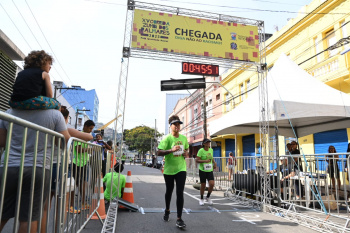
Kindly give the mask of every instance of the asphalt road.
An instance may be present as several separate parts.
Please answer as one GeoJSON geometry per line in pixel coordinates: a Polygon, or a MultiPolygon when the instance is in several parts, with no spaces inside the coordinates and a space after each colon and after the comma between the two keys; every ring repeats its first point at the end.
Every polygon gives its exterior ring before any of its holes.
{"type": "MultiPolygon", "coordinates": [[[[182,231],[191,232],[212,233],[237,232],[241,233],[246,232],[257,232],[261,233],[268,232],[291,232],[295,233],[300,232],[306,233],[314,231],[284,219],[269,214],[254,210],[233,202],[224,198],[223,191],[214,191],[211,196],[214,203],[214,206],[199,206],[198,201],[199,195],[199,191],[193,188],[191,184],[186,184],[184,197],[185,199],[183,218],[187,226],[185,230],[180,230],[175,226],[176,218],[176,198],[175,189],[172,197],[170,221],[165,223],[162,219],[163,213],[165,206],[164,200],[165,188],[164,180],[161,172],[157,169],[149,168],[138,165],[126,165],[123,174],[130,170],[132,174],[135,204],[144,209],[145,213],[135,212],[131,212],[123,210],[118,211],[116,232],[123,233],[160,233],[165,232],[169,233],[182,231]]],[[[102,228],[101,223],[97,220],[90,220],[82,233],[100,232],[102,228]]]]}

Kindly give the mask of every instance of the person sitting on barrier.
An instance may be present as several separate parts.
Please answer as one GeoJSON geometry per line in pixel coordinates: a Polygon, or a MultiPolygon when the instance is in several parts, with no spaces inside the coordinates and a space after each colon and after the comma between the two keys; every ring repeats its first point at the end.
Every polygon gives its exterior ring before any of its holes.
{"type": "Polygon", "coordinates": [[[174,181],[176,181],[176,191],[177,199],[176,203],[177,207],[177,218],[176,225],[180,228],[185,228],[186,225],[182,219],[182,212],[184,204],[184,196],[183,196],[186,179],[186,163],[185,158],[189,157],[188,151],[189,145],[186,136],[179,134],[180,128],[180,124],[184,124],[182,123],[177,115],[174,115],[169,118],[169,122],[171,133],[164,138],[160,143],[158,147],[158,156],[165,156],[164,170],[163,174],[166,186],[165,201],[166,206],[165,211],[163,218],[164,221],[169,221],[170,209],[170,205],[172,194],[174,187],[174,181]]]}
{"type": "Polygon", "coordinates": [[[31,51],[28,55],[24,60],[24,70],[19,72],[13,86],[13,92],[10,99],[9,104],[12,108],[25,110],[48,109],[59,109],[61,105],[57,100],[53,99],[53,93],[51,85],[49,73],[53,60],[53,58],[43,50],[39,51],[31,51]]]}
{"type": "Polygon", "coordinates": [[[203,147],[198,151],[196,159],[196,162],[200,164],[199,167],[199,174],[201,186],[200,189],[200,193],[201,197],[199,201],[199,205],[203,206],[204,204],[204,200],[203,198],[206,185],[206,181],[208,180],[209,184],[209,186],[206,198],[206,202],[210,205],[214,204],[210,198],[210,196],[214,186],[214,176],[213,171],[216,167],[216,163],[213,158],[213,150],[210,146],[210,142],[212,142],[208,139],[204,139],[202,143],[203,147]]]}
{"type": "Polygon", "coordinates": [[[228,169],[229,173],[229,176],[228,177],[230,182],[232,178],[233,173],[234,175],[234,170],[236,163],[236,159],[233,155],[233,152],[229,152],[229,156],[227,164],[228,169]]]}
{"type": "MultiPolygon", "coordinates": [[[[284,193],[284,187],[289,187],[289,181],[290,177],[294,176],[295,174],[290,163],[288,163],[288,158],[286,157],[280,157],[281,164],[280,167],[280,171],[282,175],[280,180],[281,188],[281,193],[284,193]]],[[[277,172],[277,169],[273,169],[275,170],[271,170],[268,172],[267,173],[273,174],[277,172]]]]}
{"type": "MultiPolygon", "coordinates": [[[[19,232],[27,232],[29,218],[31,217],[31,227],[30,232],[36,232],[38,228],[38,222],[40,217],[40,213],[49,196],[50,190],[50,177],[51,173],[50,169],[51,159],[55,159],[56,156],[51,154],[52,150],[52,136],[41,131],[32,129],[29,125],[28,131],[24,131],[24,127],[15,123],[13,126],[11,135],[7,135],[9,128],[9,122],[0,119],[0,147],[5,147],[8,136],[11,138],[7,167],[7,173],[3,175],[4,168],[4,162],[5,156],[1,156],[0,181],[6,175],[6,183],[4,195],[0,232],[1,232],[7,221],[11,218],[15,217],[16,205],[20,200],[19,213],[19,232]],[[31,199],[31,184],[33,176],[32,172],[34,159],[35,154],[37,156],[36,161],[36,167],[33,195],[33,203],[31,199]],[[21,192],[19,196],[18,183],[21,170],[23,171],[21,192]],[[26,152],[23,159],[24,165],[23,170],[21,168],[22,150],[26,152]],[[27,132],[25,140],[23,143],[24,133],[27,132]],[[43,194],[43,202],[40,201],[43,194]],[[26,147],[22,148],[24,142],[26,147]],[[33,209],[29,210],[31,204],[33,209]],[[20,199],[17,200],[18,194],[20,199]],[[45,168],[43,166],[45,161],[45,168]],[[45,170],[45,176],[43,175],[45,170]]],[[[33,110],[29,111],[11,108],[5,112],[15,117],[21,118],[34,124],[50,129],[62,134],[67,142],[70,137],[63,116],[59,111],[53,109],[43,110],[33,110]]]]}
{"type": "MultiPolygon", "coordinates": [[[[73,147],[73,159],[72,174],[74,178],[76,186],[79,186],[79,192],[81,193],[82,205],[81,210],[85,210],[90,208],[89,204],[85,204],[86,199],[85,196],[85,189],[86,183],[88,179],[88,174],[87,170],[88,170],[87,164],[89,160],[89,156],[88,152],[91,152],[91,148],[88,148],[87,144],[84,144],[80,142],[74,142],[73,147]]],[[[91,133],[96,124],[92,120],[88,120],[84,123],[83,130],[84,133],[91,133]]],[[[71,192],[70,205],[71,205],[70,210],[71,213],[80,213],[79,208],[75,207],[75,199],[74,192],[71,192]]],[[[92,180],[91,184],[94,185],[96,181],[92,180]]]]}
{"type": "Polygon", "coordinates": [[[332,188],[335,189],[336,189],[336,186],[335,179],[337,179],[337,185],[338,185],[337,189],[341,190],[340,189],[341,183],[340,179],[338,163],[337,163],[339,159],[339,155],[331,155],[331,153],[337,153],[335,147],[331,145],[330,145],[328,149],[328,153],[330,153],[330,154],[326,156],[328,164],[327,170],[330,176],[331,180],[332,188]]]}
{"type": "Polygon", "coordinates": [[[117,163],[114,167],[114,171],[106,174],[104,178],[103,179],[103,183],[107,184],[106,185],[106,188],[104,192],[104,196],[105,200],[109,202],[110,201],[117,197],[122,198],[124,191],[124,190],[126,183],[126,179],[125,175],[121,174],[122,173],[124,169],[124,165],[122,164],[117,163]],[[117,190],[118,184],[119,182],[119,190],[117,190]],[[119,179],[120,180],[120,184],[119,181],[119,179]],[[111,193],[112,190],[112,195],[111,193]],[[120,178],[119,177],[120,174],[120,178]]]}

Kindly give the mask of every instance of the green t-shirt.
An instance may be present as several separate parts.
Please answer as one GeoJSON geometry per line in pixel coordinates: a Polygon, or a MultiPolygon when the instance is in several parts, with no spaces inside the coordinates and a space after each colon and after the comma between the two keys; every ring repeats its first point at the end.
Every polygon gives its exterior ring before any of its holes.
{"type": "Polygon", "coordinates": [[[73,157],[73,163],[81,167],[86,165],[87,161],[89,161],[89,156],[87,152],[79,153],[81,151],[76,147],[80,145],[83,148],[81,149],[88,148],[88,145],[84,143],[78,142],[75,141],[74,143],[73,150],[74,159],[73,157]]]}
{"type": "Polygon", "coordinates": [[[206,172],[210,172],[213,171],[213,149],[211,148],[207,149],[209,150],[207,151],[203,148],[202,148],[198,151],[197,155],[200,159],[201,160],[206,160],[210,159],[211,161],[208,163],[200,163],[199,166],[199,170],[206,172]],[[205,165],[209,165],[209,168],[211,163],[211,169],[206,170],[204,169],[205,165]]]}
{"type": "MultiPolygon", "coordinates": [[[[106,200],[110,200],[110,193],[112,178],[112,173],[113,175],[113,182],[114,184],[112,188],[112,201],[117,195],[118,178],[118,174],[120,173],[112,172],[108,173],[107,173],[103,179],[103,182],[106,183],[106,189],[104,193],[104,197],[106,200]]],[[[121,191],[124,187],[125,188],[126,181],[126,177],[122,174],[120,174],[120,181],[119,191],[118,193],[120,199],[121,195],[121,191]]]]}
{"type": "MultiPolygon", "coordinates": [[[[163,174],[170,175],[174,175],[182,171],[186,171],[186,162],[184,157],[182,156],[175,157],[173,153],[171,153],[164,156],[165,157],[164,170],[163,174]]],[[[185,136],[180,134],[178,138],[175,137],[171,134],[169,134],[161,141],[158,147],[159,149],[163,150],[167,150],[172,149],[175,145],[179,145],[182,146],[182,149],[185,150],[189,148],[189,145],[186,137],[185,136]]],[[[179,153],[183,153],[183,151],[181,152],[177,152],[179,153]]]]}

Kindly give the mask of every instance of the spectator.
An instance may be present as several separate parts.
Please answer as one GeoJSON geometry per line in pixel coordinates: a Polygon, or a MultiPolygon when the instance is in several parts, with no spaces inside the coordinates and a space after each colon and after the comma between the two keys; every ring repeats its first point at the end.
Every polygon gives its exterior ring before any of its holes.
{"type": "MultiPolygon", "coordinates": [[[[289,181],[290,177],[294,176],[295,174],[293,171],[292,166],[289,162],[288,164],[288,158],[286,157],[281,157],[280,159],[281,163],[280,167],[280,171],[282,175],[282,178],[280,179],[281,187],[281,193],[284,193],[284,187],[289,187],[289,181]]],[[[272,174],[277,172],[276,168],[275,170],[270,170],[269,174],[270,173],[272,174]]]]}
{"type": "Polygon", "coordinates": [[[171,198],[174,187],[174,181],[176,181],[177,211],[177,218],[176,225],[180,228],[185,228],[186,225],[182,219],[182,212],[184,203],[184,199],[183,195],[186,178],[186,165],[185,158],[188,157],[188,151],[189,145],[186,136],[179,134],[181,121],[178,116],[174,115],[169,118],[169,122],[171,130],[171,133],[163,139],[160,143],[158,147],[158,156],[164,156],[165,160],[164,167],[164,173],[163,173],[166,186],[165,201],[166,205],[165,212],[163,218],[164,221],[169,221],[170,210],[170,206],[171,198]]]}
{"type": "MultiPolygon", "coordinates": [[[[348,162],[349,154],[346,154],[345,166],[346,178],[348,180],[349,180],[348,173],[348,162]]],[[[350,143],[348,143],[347,152],[348,153],[350,153],[350,143]]]]}
{"type": "MultiPolygon", "coordinates": [[[[291,155],[297,155],[291,158],[294,160],[292,162],[294,174],[292,176],[299,175],[300,172],[303,172],[302,161],[300,156],[300,152],[298,144],[296,141],[292,141],[291,144],[291,152],[290,150],[291,155]]],[[[303,188],[300,184],[300,181],[297,179],[294,180],[294,185],[296,192],[296,199],[300,199],[300,197],[302,197],[303,192],[303,188]]]]}
{"type": "MultiPolygon", "coordinates": [[[[20,198],[19,221],[19,232],[27,232],[29,213],[32,215],[30,232],[36,232],[38,228],[38,222],[43,205],[47,200],[50,191],[49,180],[51,173],[50,169],[51,157],[54,161],[57,158],[52,158],[51,152],[52,142],[52,136],[48,136],[47,142],[45,133],[39,133],[39,137],[38,141],[37,150],[35,152],[36,144],[36,131],[29,129],[27,132],[26,148],[22,148],[24,127],[14,124],[12,132],[11,144],[9,152],[8,168],[6,176],[6,184],[4,196],[3,209],[0,230],[1,231],[9,219],[14,217],[15,211],[18,188],[18,178],[20,170],[21,155],[22,149],[26,150],[25,151],[23,175],[23,181],[22,190],[20,198]],[[33,157],[37,151],[36,167],[34,186],[33,207],[29,211],[31,182],[32,176],[33,157]],[[43,166],[45,160],[45,178],[43,175],[43,166]],[[41,195],[43,196],[44,203],[41,203],[41,195]],[[43,156],[46,151],[46,157],[43,156]],[[42,182],[44,177],[44,184],[42,182]]],[[[70,138],[63,116],[59,111],[53,109],[45,110],[31,110],[31,111],[16,109],[8,109],[6,113],[63,134],[66,141],[70,138]]],[[[4,147],[6,143],[6,138],[9,122],[0,119],[0,147],[4,147]]],[[[4,167],[0,167],[0,180],[2,179],[4,167]]],[[[2,156],[1,164],[3,164],[4,156],[2,156]]]]}
{"type": "Polygon", "coordinates": [[[9,104],[12,108],[20,109],[24,110],[47,109],[60,109],[60,103],[56,100],[52,98],[53,96],[49,73],[53,60],[52,56],[49,55],[43,50],[39,51],[31,51],[28,55],[24,60],[24,70],[18,73],[15,83],[13,86],[13,92],[10,99],[9,104]]]}
{"type": "Polygon", "coordinates": [[[234,170],[236,163],[236,159],[233,155],[233,152],[230,152],[229,155],[227,166],[228,166],[229,176],[229,181],[231,181],[232,177],[233,173],[234,175],[234,170]]]}
{"type": "Polygon", "coordinates": [[[332,187],[334,189],[336,189],[336,186],[335,179],[337,179],[338,189],[340,190],[341,183],[340,180],[339,172],[339,168],[337,163],[339,159],[339,155],[335,155],[332,153],[337,153],[335,147],[331,145],[330,144],[328,151],[329,154],[325,157],[327,158],[326,161],[328,162],[328,166],[327,170],[330,175],[332,187]]]}
{"type": "Polygon", "coordinates": [[[292,148],[291,143],[287,143],[286,147],[287,145],[287,149],[286,154],[288,154],[286,155],[291,154],[292,148]]]}
{"type": "Polygon", "coordinates": [[[155,157],[153,154],[152,159],[152,168],[155,168],[157,163],[156,155],[155,157]]]}
{"type": "Polygon", "coordinates": [[[131,156],[129,159],[130,163],[131,166],[133,160],[131,156]]]}
{"type": "Polygon", "coordinates": [[[126,156],[124,152],[121,158],[123,166],[124,165],[126,160],[126,156]]]}
{"type": "MultiPolygon", "coordinates": [[[[85,204],[85,189],[87,178],[87,162],[89,161],[89,157],[88,152],[90,152],[90,149],[89,149],[87,144],[83,144],[80,142],[74,142],[73,153],[73,176],[75,180],[75,185],[79,186],[79,190],[81,194],[82,200],[82,210],[90,209],[89,208],[89,204],[85,204]]],[[[83,128],[83,132],[86,133],[91,133],[94,127],[95,127],[95,123],[91,120],[87,120],[84,124],[83,128]]],[[[74,207],[74,192],[72,192],[73,194],[70,199],[71,199],[71,203],[70,210],[71,213],[80,213],[80,211],[78,207],[74,207]]],[[[94,180],[90,183],[94,184],[94,180]]]]}
{"type": "Polygon", "coordinates": [[[122,198],[126,182],[126,178],[125,176],[121,174],[124,169],[124,165],[120,165],[120,167],[118,162],[114,167],[114,172],[107,173],[104,177],[102,182],[106,184],[106,189],[104,192],[104,196],[105,200],[109,201],[112,200],[117,197],[122,198]],[[119,180],[120,180],[119,190],[117,191],[119,180]],[[110,191],[112,190],[112,196],[110,192],[110,191]],[[120,178],[118,177],[120,174],[120,178]],[[113,179],[113,183],[112,185],[112,181],[113,179]],[[120,173],[119,171],[120,168],[120,173]]]}
{"type": "Polygon", "coordinates": [[[105,142],[104,143],[102,134],[96,134],[96,138],[94,142],[93,143],[97,144],[102,146],[102,173],[103,177],[105,176],[106,172],[106,164],[107,154],[107,150],[111,150],[113,148],[105,142]]]}

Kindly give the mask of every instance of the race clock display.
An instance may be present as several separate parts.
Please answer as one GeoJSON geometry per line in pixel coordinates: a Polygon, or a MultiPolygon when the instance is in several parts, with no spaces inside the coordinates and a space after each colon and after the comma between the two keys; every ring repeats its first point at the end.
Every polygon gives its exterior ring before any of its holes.
{"type": "Polygon", "coordinates": [[[202,75],[205,76],[219,76],[219,66],[217,65],[213,65],[197,63],[186,62],[182,62],[182,74],[202,75]]]}

